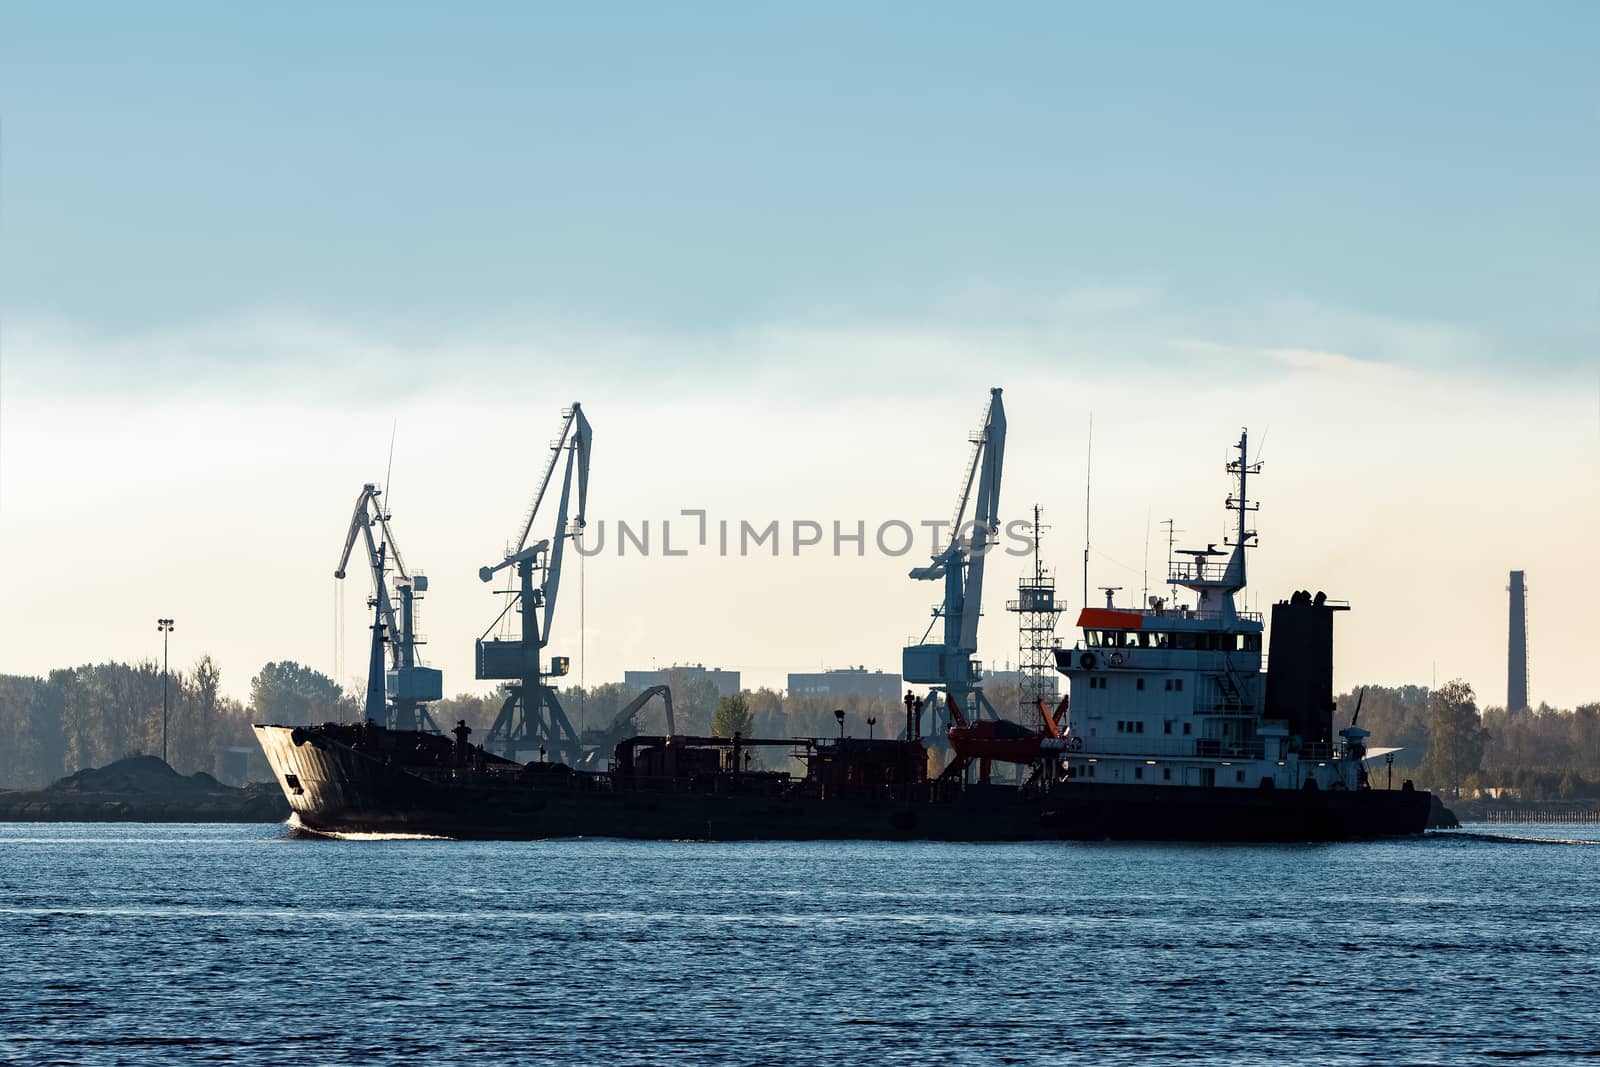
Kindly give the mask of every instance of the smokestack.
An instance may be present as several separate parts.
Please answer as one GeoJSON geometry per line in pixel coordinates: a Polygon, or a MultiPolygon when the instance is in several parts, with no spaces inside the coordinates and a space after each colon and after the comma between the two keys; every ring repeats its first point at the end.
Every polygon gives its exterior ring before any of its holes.
{"type": "Polygon", "coordinates": [[[1527,629],[1525,571],[1510,571],[1509,600],[1508,662],[1508,688],[1506,708],[1509,713],[1529,708],[1527,669],[1527,629]]]}
{"type": "Polygon", "coordinates": [[[1347,609],[1344,605],[1327,604],[1325,595],[1302,591],[1272,606],[1264,718],[1286,721],[1290,734],[1300,738],[1303,744],[1331,745],[1333,734],[1333,612],[1347,609]]]}

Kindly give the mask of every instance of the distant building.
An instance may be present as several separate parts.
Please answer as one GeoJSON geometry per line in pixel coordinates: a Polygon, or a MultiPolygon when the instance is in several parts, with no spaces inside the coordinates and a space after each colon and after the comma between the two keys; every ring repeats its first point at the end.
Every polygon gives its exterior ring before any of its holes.
{"type": "Polygon", "coordinates": [[[1005,686],[1016,686],[1021,687],[1025,682],[1030,680],[1024,671],[1013,669],[1003,669],[985,668],[981,680],[983,687],[990,688],[1005,686]]]}
{"type": "Polygon", "coordinates": [[[870,699],[899,700],[902,695],[900,674],[886,674],[882,670],[869,671],[863,666],[812,673],[789,673],[787,680],[787,691],[790,696],[818,696],[839,697],[855,695],[870,699]]]}
{"type": "Polygon", "coordinates": [[[624,687],[633,690],[642,690],[659,685],[672,685],[674,680],[704,679],[712,685],[719,697],[733,696],[741,691],[741,672],[706,667],[702,664],[688,665],[675,665],[669,668],[645,670],[625,670],[624,687]]]}

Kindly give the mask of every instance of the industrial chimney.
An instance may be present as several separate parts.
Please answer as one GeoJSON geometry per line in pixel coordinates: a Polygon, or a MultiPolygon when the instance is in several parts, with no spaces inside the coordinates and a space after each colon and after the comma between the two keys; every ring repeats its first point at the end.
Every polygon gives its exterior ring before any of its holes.
{"type": "Polygon", "coordinates": [[[1527,666],[1527,622],[1525,592],[1525,572],[1520,570],[1510,571],[1509,600],[1508,671],[1507,712],[1514,712],[1529,708],[1527,666]]]}

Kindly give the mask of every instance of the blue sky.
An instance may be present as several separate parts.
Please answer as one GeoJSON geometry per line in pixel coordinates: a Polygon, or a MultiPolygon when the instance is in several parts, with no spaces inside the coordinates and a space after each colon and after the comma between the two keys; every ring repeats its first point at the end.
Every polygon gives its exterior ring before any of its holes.
{"type": "Polygon", "coordinates": [[[1593,353],[1600,139],[1600,10],[1591,5],[1396,5],[936,5],[472,5],[131,6],[8,5],[0,25],[0,96],[4,103],[4,290],[10,315],[53,315],[96,330],[125,331],[273,308],[373,323],[397,337],[526,318],[697,333],[774,319],[877,320],[948,318],[1025,323],[1044,314],[1054,291],[1110,282],[1160,291],[1151,313],[1199,335],[1260,344],[1258,318],[1289,300],[1367,316],[1449,321],[1515,344],[1520,359],[1559,372],[1593,353]]]}
{"type": "MultiPolygon", "coordinates": [[[[470,688],[470,641],[487,621],[474,575],[518,515],[558,407],[581,397],[596,428],[598,514],[635,520],[701,505],[754,518],[942,513],[987,386],[1005,385],[1013,420],[1006,502],[1019,513],[1039,500],[1057,524],[1064,575],[1079,552],[1084,431],[1095,415],[1102,578],[1133,587],[1148,518],[1174,514],[1193,531],[1218,527],[1222,450],[1248,424],[1269,449],[1260,598],[1319,585],[1368,607],[1341,662],[1341,684],[1466,675],[1491,697],[1503,683],[1504,571],[1529,570],[1536,699],[1594,700],[1590,619],[1566,583],[1584,580],[1600,532],[1600,7],[1593,4],[719,5],[72,5],[12,3],[0,8],[0,554],[31,561],[9,590],[0,671],[139,654],[155,614],[177,615],[224,661],[225,686],[238,693],[265,656],[291,655],[325,669],[326,573],[359,484],[379,478],[396,418],[407,558],[435,561],[430,627],[451,688],[470,688]],[[91,552],[120,576],[122,594],[90,635],[58,591],[91,552]],[[271,569],[276,589],[241,618],[216,581],[240,557],[271,569]],[[1424,637],[1407,631],[1408,605],[1438,607],[1424,637]]],[[[927,607],[898,562],[734,573],[711,564],[590,571],[592,636],[592,682],[653,659],[721,661],[769,684],[786,668],[862,662],[891,669],[927,607]],[[741,622],[752,580],[769,604],[863,603],[848,613],[783,610],[759,634],[741,622]]],[[[990,614],[984,659],[1012,656],[1010,620],[990,614]]]]}

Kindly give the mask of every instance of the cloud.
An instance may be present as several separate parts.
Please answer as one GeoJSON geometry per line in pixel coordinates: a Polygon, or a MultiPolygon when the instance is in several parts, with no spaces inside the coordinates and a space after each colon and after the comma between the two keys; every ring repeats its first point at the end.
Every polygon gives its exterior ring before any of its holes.
{"type": "MultiPolygon", "coordinates": [[[[474,577],[521,513],[560,405],[582,398],[596,426],[595,518],[660,521],[687,506],[754,521],[944,516],[988,385],[1004,385],[1010,425],[1004,509],[1013,516],[1039,501],[1058,530],[1046,546],[1074,588],[1087,414],[1095,413],[1094,576],[1136,589],[1153,507],[1202,543],[1218,537],[1226,446],[1247,423],[1258,447],[1271,423],[1258,575],[1263,598],[1311,584],[1370,606],[1341,648],[1341,681],[1425,676],[1432,660],[1489,688],[1504,607],[1495,599],[1511,564],[1548,575],[1582,569],[1579,530],[1594,529],[1597,501],[1570,488],[1593,483],[1594,392],[1542,382],[1479,381],[1377,358],[1376,349],[1323,344],[1289,330],[1264,330],[1261,344],[1166,334],[1158,323],[1060,319],[1053,327],[783,323],[689,336],[531,325],[436,337],[395,337],[288,315],[261,315],[126,338],[8,326],[0,548],[30,564],[9,589],[20,619],[2,632],[10,669],[41,670],[74,659],[125,655],[145,635],[147,604],[187,619],[238,686],[270,655],[324,660],[328,571],[356,486],[383,476],[393,417],[399,417],[400,520],[408,557],[438,579],[425,610],[452,688],[471,685],[471,641],[497,609],[474,577]],[[61,645],[81,605],[60,597],[61,581],[90,556],[123,582],[106,626],[61,645]],[[269,562],[272,592],[242,617],[214,583],[243,559],[269,562]],[[1403,605],[1427,601],[1440,621],[1421,634],[1404,622],[1403,605]],[[1483,493],[1483,485],[1515,486],[1517,506],[1483,493]],[[1564,458],[1528,469],[1527,454],[1564,458]]],[[[901,638],[926,624],[927,591],[906,581],[902,560],[607,558],[588,561],[591,683],[654,657],[713,659],[773,682],[784,662],[868,662],[892,668],[901,638]]],[[[1540,645],[1550,695],[1578,699],[1580,652],[1540,645]]],[[[1005,661],[1015,647],[1014,621],[997,609],[984,620],[985,659],[1005,661]]],[[[1584,632],[1578,606],[1547,604],[1540,640],[1584,632]]],[[[1001,603],[1013,575],[994,567],[990,603],[1001,603]]],[[[349,648],[359,648],[360,609],[349,607],[349,648]]]]}
{"type": "Polygon", "coordinates": [[[1454,324],[1376,315],[1291,297],[1244,299],[1224,312],[1197,311],[1159,280],[1115,280],[1012,292],[999,287],[967,286],[925,314],[834,319],[777,318],[753,324],[646,332],[597,323],[504,320],[463,329],[349,322],[272,308],[132,333],[106,334],[56,319],[11,316],[0,335],[5,385],[29,396],[140,398],[172,394],[366,409],[429,394],[558,388],[561,392],[656,397],[731,391],[819,403],[890,393],[912,399],[954,386],[1072,380],[1074,391],[1148,389],[1140,371],[1198,372],[1189,388],[1233,386],[1239,368],[1256,380],[1312,375],[1327,383],[1370,384],[1448,367],[1455,376],[1498,381],[1516,364],[1491,339],[1454,324]]]}

